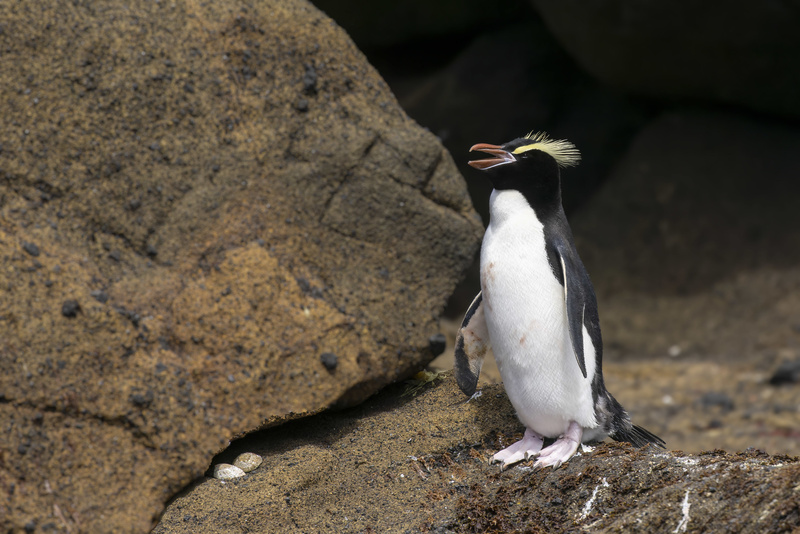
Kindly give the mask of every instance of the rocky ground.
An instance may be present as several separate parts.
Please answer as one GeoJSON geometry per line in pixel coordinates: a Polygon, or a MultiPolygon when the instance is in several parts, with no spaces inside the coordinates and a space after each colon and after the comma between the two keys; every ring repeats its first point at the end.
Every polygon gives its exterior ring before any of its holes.
{"type": "MultiPolygon", "coordinates": [[[[605,443],[572,459],[560,469],[532,470],[528,462],[502,472],[487,461],[494,452],[521,436],[521,428],[500,386],[484,384],[481,396],[468,402],[448,373],[416,390],[409,383],[391,386],[360,407],[318,415],[255,434],[235,443],[214,462],[229,462],[242,451],[256,452],[264,457],[263,465],[245,476],[230,482],[206,477],[172,501],[154,532],[158,534],[206,531],[226,533],[275,531],[288,532],[601,532],[787,532],[800,527],[800,499],[796,486],[800,470],[800,458],[768,454],[752,449],[733,454],[718,449],[694,455],[673,449],[682,432],[708,434],[709,428],[690,428],[663,417],[668,410],[662,400],[640,394],[647,386],[640,367],[609,384],[629,406],[639,400],[634,418],[665,436],[672,450],[636,449],[625,444],[605,443]]],[[[694,400],[680,395],[669,406],[693,411],[694,400]]],[[[755,424],[743,432],[758,433],[755,424]]],[[[707,442],[721,441],[709,433],[707,442]]],[[[622,369],[614,365],[609,376],[622,369]]]]}
{"type": "Polygon", "coordinates": [[[800,472],[800,383],[771,384],[780,358],[755,366],[749,361],[721,362],[678,354],[647,358],[609,354],[604,367],[607,386],[632,415],[634,421],[666,439],[668,451],[638,450],[608,441],[557,470],[532,471],[528,462],[503,472],[486,464],[490,455],[521,436],[523,430],[506,398],[491,353],[481,374],[481,397],[468,402],[456,387],[451,374],[452,344],[458,321],[442,321],[449,343],[444,353],[430,364],[442,377],[426,384],[412,382],[389,387],[357,408],[323,414],[244,437],[214,459],[212,465],[232,461],[241,452],[256,452],[266,459],[259,468],[240,479],[225,482],[211,478],[211,472],[170,503],[155,533],[210,531],[223,532],[258,531],[277,524],[293,532],[789,532],[800,527],[800,504],[795,485],[800,472]]]}
{"type": "MultiPolygon", "coordinates": [[[[668,532],[782,532],[800,528],[796,483],[800,436],[800,384],[771,382],[779,367],[798,358],[797,304],[798,277],[794,259],[797,219],[791,217],[793,184],[767,182],[755,193],[750,185],[753,168],[765,166],[781,177],[794,166],[786,140],[797,134],[790,130],[779,134],[744,119],[725,115],[681,111],[655,120],[637,139],[591,202],[572,218],[579,247],[597,286],[606,348],[604,368],[608,388],[631,413],[634,421],[666,439],[669,452],[636,451],[609,443],[555,471],[532,472],[524,465],[502,474],[484,464],[488,456],[523,432],[498,384],[498,371],[489,360],[482,374],[484,396],[467,404],[448,378],[410,402],[399,387],[390,388],[354,412],[322,415],[286,428],[292,440],[275,431],[248,436],[215,461],[229,461],[237,451],[264,452],[265,465],[237,483],[205,479],[170,505],[157,531],[186,531],[203,526],[233,532],[274,521],[298,531],[409,532],[617,531],[668,532]],[[285,466],[305,466],[303,482],[281,482],[285,466]],[[266,509],[251,504],[266,494],[274,495],[266,509]],[[769,162],[747,153],[745,146],[755,147],[769,162]],[[363,504],[381,502],[378,509],[363,504]]],[[[459,320],[441,322],[450,344],[432,366],[445,371],[452,366],[452,342],[459,320]]]]}

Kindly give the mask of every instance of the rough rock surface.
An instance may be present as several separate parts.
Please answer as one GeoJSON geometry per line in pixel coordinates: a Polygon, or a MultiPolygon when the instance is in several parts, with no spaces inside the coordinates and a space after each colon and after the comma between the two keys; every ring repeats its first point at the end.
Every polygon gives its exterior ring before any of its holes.
{"type": "MultiPolygon", "coordinates": [[[[522,430],[500,386],[484,386],[482,396],[467,403],[451,376],[425,386],[416,396],[404,395],[403,385],[392,386],[363,405],[337,413],[325,413],[250,436],[246,447],[257,445],[265,463],[244,478],[229,483],[207,478],[171,503],[154,532],[158,534],[206,531],[223,533],[249,531],[316,532],[683,532],[787,532],[800,527],[800,496],[797,491],[800,458],[772,456],[753,450],[735,454],[716,451],[693,455],[607,443],[570,460],[561,469],[530,470],[531,461],[503,472],[487,463],[492,453],[520,436],[522,430]]],[[[236,457],[236,443],[218,461],[236,457]]]]}
{"type": "Polygon", "coordinates": [[[587,3],[577,0],[532,0],[557,38],[584,68],[602,81],[626,92],[666,99],[684,98],[732,104],[800,118],[800,106],[795,91],[800,70],[800,37],[796,30],[800,7],[796,2],[727,2],[719,0],[700,4],[688,1],[664,2],[653,0],[635,2],[609,1],[587,3]]]}
{"type": "Polygon", "coordinates": [[[800,129],[792,125],[720,112],[685,109],[665,113],[641,131],[588,208],[571,218],[577,245],[598,292],[604,339],[609,350],[636,355],[666,355],[671,349],[682,357],[700,355],[721,361],[774,358],[775,353],[800,350],[800,329],[795,310],[800,309],[800,225],[796,200],[800,195],[800,164],[795,154],[800,143],[800,129]]]}
{"type": "Polygon", "coordinates": [[[417,369],[432,357],[428,338],[439,330],[435,319],[476,249],[481,227],[452,160],[435,138],[407,118],[384,83],[339,27],[307,2],[148,2],[53,3],[35,0],[0,4],[0,258],[0,530],[147,531],[169,497],[208,468],[209,459],[235,435],[301,413],[358,401],[388,382],[417,369]],[[335,353],[337,365],[331,370],[321,362],[321,353],[335,353]]]}

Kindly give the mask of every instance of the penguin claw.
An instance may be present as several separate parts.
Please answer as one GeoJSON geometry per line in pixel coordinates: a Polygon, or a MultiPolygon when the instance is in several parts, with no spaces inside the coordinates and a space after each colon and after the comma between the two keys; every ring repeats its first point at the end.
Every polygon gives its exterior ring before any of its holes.
{"type": "Polygon", "coordinates": [[[560,459],[556,459],[551,462],[551,461],[544,459],[540,459],[542,460],[537,460],[533,466],[534,469],[543,469],[549,466],[552,466],[553,470],[558,469],[564,462],[560,459]]]}
{"type": "Polygon", "coordinates": [[[504,471],[513,465],[515,464],[511,463],[503,461],[504,462],[501,462],[499,467],[501,472],[504,471]]]}
{"type": "Polygon", "coordinates": [[[490,464],[501,463],[501,471],[510,466],[538,454],[542,447],[543,443],[543,438],[531,430],[527,428],[523,439],[500,451],[491,457],[490,464]]]}
{"type": "Polygon", "coordinates": [[[581,442],[582,434],[582,429],[576,422],[571,422],[565,434],[558,438],[554,443],[540,451],[538,458],[533,467],[540,468],[551,466],[556,469],[571,458],[576,452],[581,442]]]}
{"type": "Polygon", "coordinates": [[[508,451],[511,447],[499,452],[492,457],[491,464],[497,463],[501,463],[501,471],[525,459],[525,455],[524,450],[511,451],[513,454],[498,456],[503,452],[508,451]]]}

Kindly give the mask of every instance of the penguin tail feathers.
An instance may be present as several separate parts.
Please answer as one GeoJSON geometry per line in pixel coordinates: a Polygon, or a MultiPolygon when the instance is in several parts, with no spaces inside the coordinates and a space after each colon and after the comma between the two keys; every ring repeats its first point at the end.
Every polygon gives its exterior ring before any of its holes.
{"type": "Polygon", "coordinates": [[[666,449],[666,444],[664,440],[642,427],[632,424],[629,415],[614,397],[606,391],[605,398],[600,400],[606,402],[599,402],[603,409],[602,412],[606,414],[608,418],[606,427],[608,430],[607,434],[616,441],[621,442],[628,442],[638,448],[651,444],[662,449],[666,449]]]}
{"type": "Polygon", "coordinates": [[[630,443],[636,447],[643,447],[650,444],[660,448],[665,449],[666,445],[665,441],[644,428],[636,425],[631,425],[629,429],[619,430],[609,436],[616,441],[630,443]]]}

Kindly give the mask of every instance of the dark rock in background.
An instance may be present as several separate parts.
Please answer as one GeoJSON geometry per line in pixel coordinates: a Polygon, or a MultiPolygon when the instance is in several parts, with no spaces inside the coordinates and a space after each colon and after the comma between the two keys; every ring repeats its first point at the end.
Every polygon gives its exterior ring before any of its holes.
{"type": "Polygon", "coordinates": [[[532,0],[557,39],[586,70],[608,85],[628,93],[663,99],[692,99],[710,103],[724,103],[800,119],[800,104],[796,89],[800,82],[800,35],[797,30],[800,19],[800,5],[796,2],[738,2],[712,1],[699,4],[691,1],[663,2],[653,0],[632,2],[616,1],[583,2],[579,0],[532,0]]]}
{"type": "Polygon", "coordinates": [[[605,344],[619,354],[650,355],[699,355],[719,361],[763,359],[776,351],[800,349],[800,335],[792,328],[800,305],[800,219],[797,215],[797,200],[800,196],[800,163],[795,155],[800,144],[800,128],[785,123],[727,112],[687,109],[663,114],[642,130],[590,204],[571,219],[577,245],[598,292],[605,344]]]}
{"type": "MultiPolygon", "coordinates": [[[[417,43],[428,43],[427,50],[429,56],[438,56],[442,50],[441,43],[436,41],[443,38],[452,41],[454,36],[473,34],[480,29],[504,24],[525,12],[527,7],[523,0],[511,0],[489,6],[482,0],[441,0],[434,2],[427,0],[400,0],[364,2],[359,0],[317,0],[313,4],[336,20],[362,48],[368,49],[417,43]]],[[[419,53],[405,58],[396,58],[400,61],[427,64],[424,48],[419,53]]]]}
{"type": "Polygon", "coordinates": [[[480,213],[488,222],[488,199],[492,184],[466,163],[475,156],[468,153],[469,147],[479,142],[500,144],[533,131],[545,130],[555,137],[568,137],[581,148],[582,163],[568,173],[564,183],[565,210],[573,210],[587,200],[626,145],[625,141],[643,124],[643,112],[617,95],[596,85],[579,70],[549,34],[543,24],[534,19],[479,35],[440,71],[400,95],[400,102],[406,110],[439,136],[454,156],[470,187],[470,192],[480,213]]]}
{"type": "Polygon", "coordinates": [[[730,411],[734,409],[734,404],[732,399],[726,393],[714,392],[707,392],[701,397],[700,402],[705,408],[714,408],[725,411],[730,411]]]}
{"type": "Polygon", "coordinates": [[[0,258],[0,530],[18,531],[28,524],[72,532],[147,531],[168,498],[206,470],[210,458],[238,434],[332,406],[356,403],[390,382],[416,372],[431,359],[429,337],[440,330],[436,319],[476,250],[481,227],[453,161],[436,138],[406,116],[381,78],[338,26],[307,2],[105,2],[91,5],[32,1],[0,4],[0,258]],[[336,353],[336,372],[328,372],[320,353],[336,353]]]}
{"type": "Polygon", "coordinates": [[[441,333],[437,333],[429,338],[429,345],[431,353],[437,356],[443,353],[446,348],[447,344],[447,340],[445,335],[441,333]]]}
{"type": "Polygon", "coordinates": [[[789,384],[793,384],[800,383],[800,360],[783,362],[776,370],[770,379],[769,382],[774,385],[789,384]]]}

